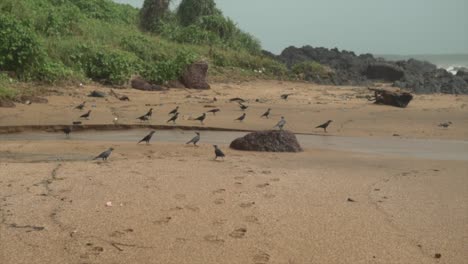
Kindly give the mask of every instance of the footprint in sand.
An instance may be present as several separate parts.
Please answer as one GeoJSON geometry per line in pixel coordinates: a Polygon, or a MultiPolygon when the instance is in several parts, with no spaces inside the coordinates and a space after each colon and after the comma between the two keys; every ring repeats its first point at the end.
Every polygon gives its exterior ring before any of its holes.
{"type": "Polygon", "coordinates": [[[216,219],[214,220],[213,220],[212,224],[218,226],[224,225],[227,221],[226,219],[216,219]]]}
{"type": "Polygon", "coordinates": [[[213,202],[217,205],[220,205],[225,204],[225,200],[221,198],[219,199],[217,199],[213,202]]]}
{"type": "Polygon", "coordinates": [[[204,238],[205,241],[212,243],[224,243],[224,240],[221,238],[217,236],[213,235],[206,235],[204,238]]]}
{"type": "Polygon", "coordinates": [[[243,238],[245,235],[247,231],[247,229],[245,228],[239,228],[235,230],[228,235],[234,238],[243,238]]]}
{"type": "Polygon", "coordinates": [[[262,183],[264,184],[259,184],[255,186],[258,188],[264,188],[270,186],[270,184],[268,183],[262,183]]]}
{"type": "Polygon", "coordinates": [[[227,190],[223,189],[218,189],[212,192],[214,194],[218,194],[223,193],[227,190]]]}
{"type": "Polygon", "coordinates": [[[277,197],[276,196],[276,195],[268,193],[264,195],[265,198],[270,199],[277,197]]]}
{"type": "Polygon", "coordinates": [[[186,199],[186,195],[184,194],[178,194],[174,195],[174,198],[177,200],[182,200],[186,199]]]}
{"type": "Polygon", "coordinates": [[[268,263],[270,259],[270,255],[264,252],[260,252],[260,253],[254,256],[253,259],[254,264],[263,264],[268,263]]]}
{"type": "Polygon", "coordinates": [[[234,179],[237,180],[242,180],[246,178],[245,176],[235,176],[234,179]]]}
{"type": "Polygon", "coordinates": [[[164,217],[160,219],[153,221],[154,224],[160,224],[158,225],[167,224],[171,221],[172,217],[168,216],[169,217],[164,217]]]}
{"type": "Polygon", "coordinates": [[[185,208],[193,212],[199,212],[200,210],[200,208],[196,206],[191,205],[187,205],[186,207],[185,205],[185,208]]]}
{"type": "Polygon", "coordinates": [[[241,203],[239,206],[242,208],[248,208],[253,206],[254,204],[255,206],[255,202],[243,202],[245,203],[241,203]]]}
{"type": "Polygon", "coordinates": [[[281,180],[278,178],[274,178],[270,180],[273,182],[278,182],[281,180]]]}
{"type": "Polygon", "coordinates": [[[259,221],[257,217],[252,215],[250,216],[243,217],[245,218],[243,219],[247,222],[252,223],[258,223],[259,221]]]}

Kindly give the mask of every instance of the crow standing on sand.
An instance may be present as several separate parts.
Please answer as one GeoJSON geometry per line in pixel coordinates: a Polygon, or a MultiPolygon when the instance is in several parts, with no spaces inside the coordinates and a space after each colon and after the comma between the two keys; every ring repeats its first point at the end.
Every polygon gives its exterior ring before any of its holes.
{"type": "Polygon", "coordinates": [[[239,105],[242,111],[244,111],[249,107],[241,103],[239,103],[239,105]]]}
{"type": "Polygon", "coordinates": [[[204,124],[204,121],[206,117],[206,113],[203,113],[203,114],[195,119],[193,120],[197,120],[201,122],[201,124],[204,124]]]}
{"type": "Polygon", "coordinates": [[[274,128],[278,127],[281,131],[286,123],[286,121],[283,116],[281,116],[281,120],[272,128],[274,128]]]}
{"type": "Polygon", "coordinates": [[[290,95],[292,95],[292,93],[288,93],[290,94],[282,94],[281,97],[282,99],[287,100],[290,95]]]}
{"type": "Polygon", "coordinates": [[[112,147],[107,150],[108,151],[103,152],[94,158],[93,160],[100,159],[104,160],[102,161],[106,160],[107,162],[107,159],[111,154],[114,149],[112,147]]]}
{"type": "Polygon", "coordinates": [[[80,118],[82,118],[89,119],[89,118],[91,111],[92,110],[88,110],[88,112],[80,116],[80,118]]]}
{"type": "Polygon", "coordinates": [[[332,121],[333,120],[328,120],[327,122],[316,127],[317,128],[323,128],[325,133],[326,132],[328,131],[326,130],[329,125],[332,121]]]}
{"type": "Polygon", "coordinates": [[[215,160],[219,157],[221,157],[224,161],[225,154],[219,149],[217,145],[213,145],[215,149],[215,160]]]}
{"type": "Polygon", "coordinates": [[[178,112],[179,106],[176,107],[176,108],[169,112],[169,115],[174,114],[176,114],[178,112]]]}
{"type": "Polygon", "coordinates": [[[215,114],[221,110],[218,108],[216,108],[208,111],[206,112],[208,113],[213,113],[213,115],[217,115],[215,114]]]}
{"type": "Polygon", "coordinates": [[[245,119],[246,115],[246,113],[243,113],[241,116],[234,120],[236,121],[240,121],[241,122],[245,119]]]}
{"type": "Polygon", "coordinates": [[[144,115],[147,116],[149,118],[153,117],[152,116],[153,110],[153,108],[148,109],[150,110],[144,115]]]}
{"type": "Polygon", "coordinates": [[[264,117],[269,118],[270,113],[271,109],[272,108],[268,108],[266,112],[261,116],[261,118],[264,117]]]}
{"type": "Polygon", "coordinates": [[[148,143],[149,145],[149,141],[150,141],[152,137],[155,132],[154,130],[152,131],[137,143],[138,144],[145,141],[147,145],[148,143]]]}
{"type": "Polygon", "coordinates": [[[452,125],[452,123],[450,120],[449,122],[441,123],[437,126],[447,128],[451,125],[452,125]]]}
{"type": "Polygon", "coordinates": [[[67,138],[68,138],[72,130],[71,127],[66,127],[62,129],[62,130],[65,134],[67,138]]]}
{"type": "Polygon", "coordinates": [[[147,116],[146,114],[137,118],[138,119],[141,121],[149,121],[149,116],[147,116]]]}
{"type": "Polygon", "coordinates": [[[86,101],[83,102],[74,108],[76,109],[83,110],[83,109],[85,105],[86,101]]]}
{"type": "Polygon", "coordinates": [[[195,132],[196,134],[196,136],[191,139],[191,140],[186,143],[186,144],[190,144],[193,143],[195,147],[196,146],[198,145],[196,145],[197,143],[200,139],[200,134],[199,132],[195,132]]]}
{"type": "Polygon", "coordinates": [[[174,124],[175,124],[179,114],[177,111],[166,123],[168,123],[172,121],[173,123],[174,124]]]}

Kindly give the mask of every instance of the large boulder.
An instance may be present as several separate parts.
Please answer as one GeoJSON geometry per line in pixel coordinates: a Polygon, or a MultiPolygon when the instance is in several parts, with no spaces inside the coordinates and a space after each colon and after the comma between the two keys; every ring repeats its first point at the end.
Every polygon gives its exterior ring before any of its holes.
{"type": "Polygon", "coordinates": [[[267,131],[262,131],[254,132],[250,133],[243,137],[238,138],[231,142],[230,148],[238,150],[252,151],[275,152],[298,152],[303,151],[297,140],[295,134],[289,131],[279,130],[269,130],[267,131]]]}
{"type": "Polygon", "coordinates": [[[182,75],[181,80],[181,81],[187,88],[200,89],[209,89],[210,87],[206,79],[207,78],[208,68],[208,63],[204,62],[195,62],[187,67],[182,75]]]}
{"type": "Polygon", "coordinates": [[[404,76],[404,70],[399,67],[395,65],[389,64],[390,63],[376,62],[378,63],[373,63],[369,64],[364,74],[367,78],[372,79],[382,80],[392,82],[399,80],[404,76]]]}

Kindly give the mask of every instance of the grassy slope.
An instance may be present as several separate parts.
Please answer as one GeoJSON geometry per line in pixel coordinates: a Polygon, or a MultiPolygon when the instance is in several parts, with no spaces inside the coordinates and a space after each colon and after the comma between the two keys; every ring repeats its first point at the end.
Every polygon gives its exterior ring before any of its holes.
{"type": "Polygon", "coordinates": [[[207,60],[211,66],[211,73],[214,77],[233,76],[250,76],[256,70],[262,69],[263,74],[267,76],[275,76],[285,73],[285,66],[262,55],[253,54],[245,50],[239,49],[235,50],[220,46],[211,47],[184,43],[177,43],[157,36],[144,33],[138,29],[138,9],[125,5],[115,3],[109,0],[1,0],[0,5],[0,14],[9,15],[23,24],[34,29],[45,55],[45,60],[37,67],[42,67],[37,75],[41,81],[52,82],[82,82],[91,79],[105,83],[116,84],[121,84],[133,74],[140,74],[156,82],[163,82],[172,78],[178,73],[178,69],[195,58],[207,60]]]}

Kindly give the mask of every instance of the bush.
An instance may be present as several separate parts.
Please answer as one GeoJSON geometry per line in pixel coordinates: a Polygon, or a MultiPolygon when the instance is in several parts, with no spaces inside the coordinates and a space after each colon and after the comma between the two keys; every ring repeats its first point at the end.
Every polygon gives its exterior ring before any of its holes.
{"type": "Polygon", "coordinates": [[[217,9],[214,0],[182,0],[179,6],[177,11],[177,15],[180,21],[183,26],[187,26],[197,23],[198,19],[204,16],[221,15],[221,10],[217,9]]]}
{"type": "Polygon", "coordinates": [[[40,81],[48,83],[53,83],[67,81],[76,81],[84,79],[84,77],[75,72],[71,69],[65,66],[60,62],[55,62],[48,60],[42,64],[39,68],[35,70],[34,79],[40,81]]]}
{"type": "Polygon", "coordinates": [[[7,75],[3,73],[0,73],[0,99],[8,99],[12,100],[17,94],[16,90],[9,88],[10,85],[14,83],[14,80],[12,79],[7,75]]]}
{"type": "Polygon", "coordinates": [[[304,61],[293,66],[292,68],[292,72],[297,75],[306,76],[317,76],[321,78],[325,78],[329,76],[330,72],[326,67],[314,61],[304,61]]]}
{"type": "Polygon", "coordinates": [[[1,14],[0,15],[0,70],[15,72],[19,77],[24,77],[27,70],[36,65],[39,64],[43,57],[43,55],[39,41],[36,35],[31,28],[17,20],[13,17],[1,14]]]}
{"type": "Polygon", "coordinates": [[[228,18],[226,18],[221,15],[212,15],[206,16],[201,17],[197,23],[197,26],[209,32],[213,33],[221,39],[227,41],[234,37],[237,30],[236,26],[233,21],[228,18]]]}
{"type": "Polygon", "coordinates": [[[92,49],[82,46],[84,52],[72,55],[77,59],[81,61],[81,66],[86,76],[96,81],[107,84],[117,85],[121,85],[128,81],[131,75],[137,73],[142,68],[143,62],[133,54],[128,52],[113,49],[106,47],[99,47],[99,46],[92,49]]]}
{"type": "MultiPolygon", "coordinates": [[[[83,14],[84,14],[89,18],[97,19],[102,21],[120,24],[135,24],[137,16],[138,9],[125,5],[116,3],[110,0],[68,0],[79,8],[83,14]]],[[[62,2],[61,0],[56,0],[62,2]]]]}
{"type": "Polygon", "coordinates": [[[181,75],[187,66],[197,60],[197,55],[191,52],[185,51],[178,54],[175,58],[168,60],[150,63],[146,67],[146,68],[142,73],[142,77],[151,82],[159,84],[163,84],[168,81],[173,80],[179,79],[181,75]]]}

